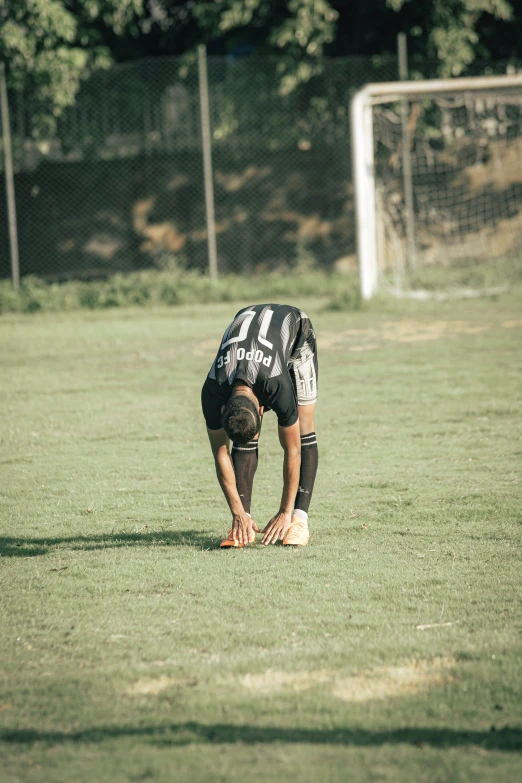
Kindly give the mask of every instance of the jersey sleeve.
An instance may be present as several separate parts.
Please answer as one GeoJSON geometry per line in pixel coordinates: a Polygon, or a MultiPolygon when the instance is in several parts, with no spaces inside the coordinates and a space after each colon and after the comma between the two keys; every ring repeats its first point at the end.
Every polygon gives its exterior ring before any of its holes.
{"type": "Polygon", "coordinates": [[[266,385],[262,397],[265,407],[272,409],[277,416],[278,424],[283,427],[287,427],[292,425],[298,420],[298,411],[297,400],[295,390],[288,371],[277,378],[270,380],[266,385]]]}
{"type": "Polygon", "coordinates": [[[207,377],[201,391],[201,400],[203,413],[208,429],[217,430],[222,428],[221,417],[222,419],[221,408],[227,401],[227,396],[223,394],[221,387],[217,381],[207,377]]]}

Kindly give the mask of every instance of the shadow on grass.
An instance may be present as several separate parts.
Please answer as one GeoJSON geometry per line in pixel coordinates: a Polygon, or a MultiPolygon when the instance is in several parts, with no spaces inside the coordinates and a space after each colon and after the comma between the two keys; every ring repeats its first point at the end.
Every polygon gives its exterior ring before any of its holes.
{"type": "Polygon", "coordinates": [[[246,744],[294,743],[357,746],[378,746],[386,744],[407,744],[417,746],[445,747],[478,746],[486,750],[507,751],[522,751],[522,729],[506,727],[493,731],[460,731],[447,728],[409,727],[390,731],[289,729],[274,727],[258,727],[245,725],[223,724],[210,725],[193,722],[139,727],[113,726],[93,728],[75,732],[41,731],[30,729],[0,730],[0,741],[15,744],[31,744],[37,742],[53,745],[64,743],[97,743],[125,737],[142,738],[158,745],[180,746],[198,743],[223,744],[237,743],[246,744]]]}
{"type": "Polygon", "coordinates": [[[34,538],[0,537],[0,556],[7,557],[30,557],[48,554],[56,548],[66,551],[71,550],[89,551],[94,550],[141,546],[190,547],[200,549],[219,549],[220,540],[205,533],[195,530],[184,530],[182,531],[166,531],[142,533],[117,533],[83,536],[34,538]]]}

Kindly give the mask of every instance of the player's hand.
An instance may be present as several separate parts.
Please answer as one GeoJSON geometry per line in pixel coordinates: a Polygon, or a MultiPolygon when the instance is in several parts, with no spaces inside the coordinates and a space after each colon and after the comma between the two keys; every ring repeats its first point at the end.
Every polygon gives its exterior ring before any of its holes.
{"type": "Polygon", "coordinates": [[[246,545],[255,541],[255,532],[261,532],[253,519],[245,512],[241,512],[233,515],[232,530],[232,536],[240,544],[246,545]]]}
{"type": "Polygon", "coordinates": [[[261,543],[266,545],[271,544],[275,544],[279,539],[283,540],[288,529],[291,523],[291,513],[279,512],[267,525],[262,532],[264,534],[261,543]]]}

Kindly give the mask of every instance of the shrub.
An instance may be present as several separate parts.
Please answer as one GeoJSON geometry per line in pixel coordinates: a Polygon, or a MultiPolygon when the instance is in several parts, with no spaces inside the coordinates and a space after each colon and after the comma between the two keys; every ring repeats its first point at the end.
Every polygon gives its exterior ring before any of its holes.
{"type": "Polygon", "coordinates": [[[278,301],[294,301],[299,297],[332,298],[329,305],[331,309],[356,309],[360,306],[357,277],[324,272],[316,270],[284,270],[248,277],[233,275],[222,276],[215,282],[197,272],[183,272],[173,269],[163,270],[145,270],[126,274],[118,274],[104,280],[84,281],[70,281],[62,283],[49,283],[34,277],[23,278],[19,291],[14,291],[9,280],[0,281],[0,313],[16,312],[63,311],[85,308],[90,310],[120,307],[139,307],[157,305],[201,304],[242,300],[251,302],[274,299],[278,301]]]}

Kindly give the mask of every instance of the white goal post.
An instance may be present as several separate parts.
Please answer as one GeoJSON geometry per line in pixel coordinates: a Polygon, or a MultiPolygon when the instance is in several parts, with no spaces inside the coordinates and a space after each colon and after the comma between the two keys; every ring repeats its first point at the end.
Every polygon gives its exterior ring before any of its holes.
{"type": "MultiPolygon", "coordinates": [[[[395,161],[395,191],[388,199],[393,208],[393,197],[402,211],[400,240],[396,240],[396,247],[401,246],[403,262],[414,240],[415,200],[416,183],[421,181],[422,171],[412,174],[410,153],[417,141],[405,137],[421,112],[427,117],[434,117],[434,112],[428,114],[431,99],[436,103],[440,118],[448,117],[454,105],[476,117],[476,105],[491,107],[495,101],[500,99],[505,116],[508,105],[511,125],[516,124],[518,135],[522,126],[522,74],[511,75],[379,83],[368,84],[356,93],[351,102],[352,161],[354,184],[358,264],[362,297],[370,300],[380,285],[379,244],[383,242],[384,228],[379,225],[379,215],[383,213],[376,166],[377,145],[385,158],[395,161]],[[374,113],[376,108],[381,106],[385,123],[391,117],[389,126],[397,138],[382,152],[383,144],[375,138],[374,113]],[[411,107],[415,103],[420,107],[412,121],[411,107]]],[[[426,229],[422,238],[423,246],[436,243],[438,236],[450,236],[442,223],[449,224],[455,211],[451,199],[451,193],[464,178],[469,183],[481,161],[458,172],[455,164],[452,169],[453,181],[449,176],[444,179],[446,214],[442,219],[434,206],[431,212],[436,230],[426,229]]],[[[486,230],[491,234],[498,229],[498,224],[484,227],[488,221],[484,218],[478,228],[461,218],[462,233],[465,237],[465,250],[460,249],[461,255],[473,253],[473,241],[476,246],[486,230]]],[[[517,226],[522,236],[522,205],[519,200],[522,189],[522,146],[517,146],[504,166],[512,168],[520,165],[520,178],[509,182],[515,183],[517,208],[510,208],[510,219],[516,212],[517,226]]],[[[452,162],[462,159],[475,142],[462,122],[458,132],[450,133],[460,146],[452,154],[452,162]]],[[[485,141],[481,138],[479,145],[487,145],[491,130],[491,117],[483,114],[481,128],[485,141]]],[[[465,193],[459,191],[461,214],[469,216],[469,204],[464,202],[465,193]]],[[[431,174],[432,187],[438,187],[441,179],[440,168],[431,174]]],[[[418,133],[425,133],[418,142],[419,147],[426,144],[428,120],[418,133]]],[[[487,184],[479,195],[484,202],[484,193],[491,193],[492,188],[487,184]]],[[[431,150],[423,151],[422,165],[426,167],[426,155],[432,155],[431,150]]],[[[444,145],[444,127],[441,128],[439,147],[444,145]]],[[[423,196],[424,203],[430,201],[430,193],[423,196]]],[[[455,217],[452,230],[454,235],[461,227],[455,228],[455,217]]],[[[450,154],[445,149],[444,166],[450,154]]],[[[385,145],[389,137],[383,131],[385,145]]],[[[423,210],[428,214],[430,207],[426,205],[423,210]]],[[[522,138],[522,134],[516,137],[517,144],[522,138]]],[[[474,207],[478,196],[474,191],[474,207]]],[[[441,151],[435,148],[435,155],[441,151]]]]}

